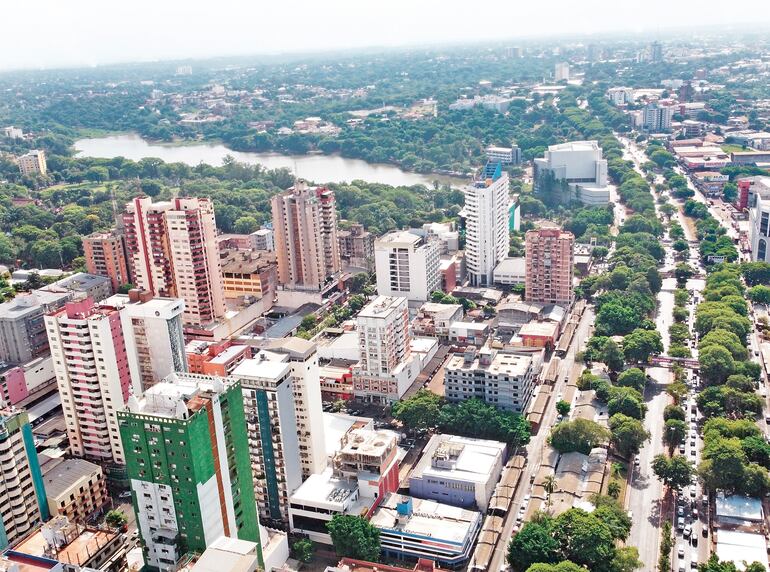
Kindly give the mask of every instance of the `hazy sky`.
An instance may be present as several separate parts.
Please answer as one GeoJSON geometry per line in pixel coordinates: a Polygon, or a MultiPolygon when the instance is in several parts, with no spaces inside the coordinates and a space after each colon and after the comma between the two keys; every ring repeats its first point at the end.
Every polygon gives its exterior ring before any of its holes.
{"type": "Polygon", "coordinates": [[[668,27],[770,23],[767,0],[742,0],[739,10],[698,0],[478,0],[177,0],[4,0],[0,12],[5,23],[0,34],[0,69],[84,66],[115,62],[194,58],[222,55],[308,51],[347,48],[510,39],[547,35],[632,31],[659,32],[668,27]]]}

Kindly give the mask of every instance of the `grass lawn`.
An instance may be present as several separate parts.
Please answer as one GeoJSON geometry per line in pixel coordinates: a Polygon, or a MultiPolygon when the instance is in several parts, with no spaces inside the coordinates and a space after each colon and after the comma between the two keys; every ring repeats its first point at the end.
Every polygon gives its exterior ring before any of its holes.
{"type": "Polygon", "coordinates": [[[746,151],[750,151],[752,149],[745,148],[739,145],[731,144],[722,144],[720,146],[725,153],[740,152],[746,151]]]}

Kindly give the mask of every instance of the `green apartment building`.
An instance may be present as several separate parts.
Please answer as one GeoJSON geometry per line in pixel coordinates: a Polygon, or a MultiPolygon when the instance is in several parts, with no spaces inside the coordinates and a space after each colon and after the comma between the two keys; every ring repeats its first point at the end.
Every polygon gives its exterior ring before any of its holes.
{"type": "Polygon", "coordinates": [[[141,398],[130,397],[126,410],[117,413],[139,531],[144,543],[147,564],[160,570],[172,570],[180,557],[188,552],[202,552],[219,537],[227,536],[260,543],[257,515],[242,392],[240,382],[203,375],[176,373],[150,388],[141,398]]]}

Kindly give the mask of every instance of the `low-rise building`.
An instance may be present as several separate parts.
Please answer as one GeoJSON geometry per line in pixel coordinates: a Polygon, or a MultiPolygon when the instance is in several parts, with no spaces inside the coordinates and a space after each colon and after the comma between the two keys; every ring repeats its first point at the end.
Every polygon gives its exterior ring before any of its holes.
{"type": "Polygon", "coordinates": [[[236,344],[231,340],[220,342],[211,342],[199,340],[193,340],[187,344],[185,349],[189,372],[208,375],[229,376],[242,361],[252,357],[252,350],[250,346],[236,344]]]}
{"type": "Polygon", "coordinates": [[[353,398],[353,391],[352,372],[350,366],[329,365],[325,365],[319,366],[319,379],[322,399],[329,402],[346,401],[353,398]]]}
{"type": "Polygon", "coordinates": [[[524,257],[514,257],[512,258],[506,258],[499,262],[495,268],[493,274],[494,283],[506,286],[524,284],[526,277],[526,261],[524,257]]]}
{"type": "Polygon", "coordinates": [[[272,252],[275,251],[274,232],[272,228],[263,228],[254,232],[249,235],[251,242],[251,248],[258,250],[263,250],[272,252]]]}
{"type": "Polygon", "coordinates": [[[548,348],[552,349],[555,348],[559,333],[559,323],[551,321],[533,321],[522,325],[518,333],[523,345],[527,347],[548,348]]]}
{"type": "Polygon", "coordinates": [[[719,172],[705,171],[692,173],[692,178],[695,185],[698,188],[705,194],[712,197],[721,196],[724,186],[729,180],[729,176],[719,172]]]}
{"type": "Polygon", "coordinates": [[[112,295],[112,282],[109,277],[98,275],[79,272],[45,286],[41,288],[41,290],[53,292],[58,292],[69,291],[86,297],[90,297],[96,302],[102,301],[112,295]]]}
{"type": "Polygon", "coordinates": [[[463,316],[463,306],[459,304],[444,304],[427,302],[418,309],[417,315],[412,324],[412,329],[415,336],[433,336],[445,341],[449,339],[450,327],[452,324],[461,320],[463,316]]]}
{"type": "Polygon", "coordinates": [[[475,347],[468,347],[464,353],[453,356],[445,366],[445,393],[447,401],[457,403],[473,398],[477,398],[500,409],[521,413],[527,409],[531,398],[537,376],[542,366],[541,356],[524,353],[520,354],[485,348],[477,351],[475,347]]]}
{"type": "MultiPolygon", "coordinates": [[[[289,557],[289,547],[286,533],[277,530],[260,527],[260,544],[254,542],[226,536],[222,536],[209,545],[190,568],[189,572],[254,572],[259,571],[271,572],[282,568],[289,557]],[[260,553],[263,562],[260,566],[260,553]]],[[[180,572],[188,572],[184,567],[180,572]]]]}
{"type": "Polygon", "coordinates": [[[414,567],[404,568],[385,564],[353,559],[345,557],[340,560],[336,566],[327,566],[324,572],[441,572],[432,559],[426,558],[420,558],[414,567]]]}
{"type": "Polygon", "coordinates": [[[40,454],[41,468],[49,511],[52,516],[65,516],[71,522],[86,523],[88,518],[103,508],[109,500],[106,481],[101,466],[81,459],[74,458],[70,459],[54,458],[40,454]]]}
{"type": "Polygon", "coordinates": [[[490,330],[489,324],[473,322],[456,321],[451,323],[449,329],[449,334],[448,338],[450,342],[464,345],[471,344],[478,346],[483,345],[488,337],[490,330]]]}
{"type": "Polygon", "coordinates": [[[225,298],[238,298],[244,296],[249,296],[258,299],[263,297],[274,298],[277,285],[277,266],[276,257],[272,252],[248,250],[229,250],[220,254],[225,298]]]}
{"type": "Polygon", "coordinates": [[[499,442],[442,434],[437,434],[432,436],[425,448],[422,457],[413,470],[409,478],[409,492],[411,496],[424,499],[430,499],[465,508],[473,508],[485,513],[503,469],[506,453],[506,444],[499,442]]]}
{"type": "Polygon", "coordinates": [[[407,496],[391,493],[382,502],[370,519],[371,524],[379,529],[381,549],[386,558],[403,559],[411,559],[430,558],[443,567],[453,569],[460,569],[468,562],[482,523],[482,513],[459,508],[429,500],[417,499],[407,496]]]}

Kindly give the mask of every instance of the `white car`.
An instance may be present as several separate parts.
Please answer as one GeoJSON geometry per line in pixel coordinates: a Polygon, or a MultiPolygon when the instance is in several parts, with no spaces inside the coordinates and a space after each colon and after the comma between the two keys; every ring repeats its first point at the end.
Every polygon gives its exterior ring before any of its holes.
{"type": "Polygon", "coordinates": [[[679,559],[680,558],[684,558],[685,551],[684,546],[683,544],[679,544],[678,547],[677,551],[679,559]]]}
{"type": "Polygon", "coordinates": [[[683,534],[684,538],[688,538],[692,532],[692,528],[690,524],[686,525],[683,531],[683,534]]]}

